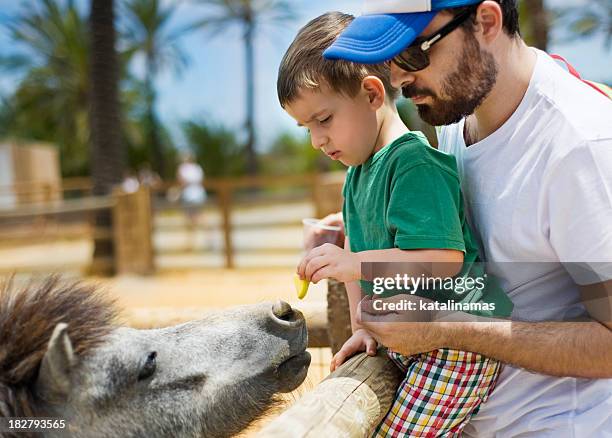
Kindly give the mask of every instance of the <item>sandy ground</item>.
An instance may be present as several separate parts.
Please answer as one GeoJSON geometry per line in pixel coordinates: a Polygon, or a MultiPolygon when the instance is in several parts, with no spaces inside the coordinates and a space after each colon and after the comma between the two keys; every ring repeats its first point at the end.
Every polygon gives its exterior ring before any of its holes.
{"type": "MultiPolygon", "coordinates": [[[[278,299],[282,299],[291,303],[298,302],[293,283],[294,267],[289,268],[270,268],[214,269],[168,273],[149,277],[129,276],[121,276],[106,280],[100,280],[103,284],[108,285],[110,291],[117,296],[122,306],[127,308],[138,307],[203,307],[218,308],[278,299]]],[[[326,285],[323,281],[316,285],[311,285],[304,303],[326,301],[326,285]]]]}

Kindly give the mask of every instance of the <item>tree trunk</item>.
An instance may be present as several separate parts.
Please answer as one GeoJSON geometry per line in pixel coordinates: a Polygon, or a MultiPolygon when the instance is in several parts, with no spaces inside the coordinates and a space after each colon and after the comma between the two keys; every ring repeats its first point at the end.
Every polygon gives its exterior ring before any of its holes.
{"type": "Polygon", "coordinates": [[[158,121],[155,112],[155,101],[156,99],[153,81],[152,63],[148,63],[147,72],[147,76],[145,81],[146,95],[146,139],[152,155],[153,169],[163,178],[167,177],[167,172],[163,148],[160,139],[158,121]]]}
{"type": "MultiPolygon", "coordinates": [[[[100,196],[109,195],[114,185],[121,182],[124,162],[121,138],[120,109],[118,95],[119,70],[115,48],[114,5],[112,0],[91,0],[90,22],[91,42],[90,89],[89,97],[90,103],[89,121],[90,125],[90,147],[92,187],[93,195],[100,196]]],[[[107,238],[94,240],[94,252],[91,273],[97,275],[111,275],[115,273],[113,241],[107,238]]],[[[95,213],[95,231],[112,231],[112,217],[110,209],[95,213]]]]}
{"type": "Polygon", "coordinates": [[[255,128],[254,121],[255,109],[254,105],[255,99],[255,86],[254,51],[253,43],[254,35],[254,23],[251,19],[247,19],[245,33],[244,32],[245,55],[246,91],[246,118],[247,140],[245,147],[247,155],[247,173],[254,176],[258,171],[257,157],[255,149],[255,128]]]}

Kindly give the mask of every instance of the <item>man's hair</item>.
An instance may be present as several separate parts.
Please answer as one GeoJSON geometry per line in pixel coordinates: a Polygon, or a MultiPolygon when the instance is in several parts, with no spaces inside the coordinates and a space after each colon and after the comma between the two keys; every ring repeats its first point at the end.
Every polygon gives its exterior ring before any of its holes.
{"type": "MultiPolygon", "coordinates": [[[[503,29],[505,33],[511,37],[520,37],[519,19],[518,4],[517,0],[493,0],[500,5],[502,12],[503,29]]],[[[462,7],[445,9],[445,11],[450,13],[455,16],[474,6],[466,6],[462,7]]],[[[475,24],[475,15],[472,15],[471,19],[465,21],[461,26],[466,30],[470,30],[475,24]]]]}
{"type": "Polygon", "coordinates": [[[280,103],[283,108],[295,100],[303,89],[317,89],[324,85],[329,86],[332,91],[353,97],[359,92],[362,80],[368,76],[376,76],[382,81],[387,95],[391,100],[397,98],[398,91],[391,86],[390,79],[390,69],[388,64],[380,64],[366,65],[343,60],[328,60],[322,57],[323,52],[334,42],[337,37],[354,19],[352,15],[336,12],[328,12],[312,20],[300,30],[283,57],[279,69],[277,83],[277,92],[280,103]]]}

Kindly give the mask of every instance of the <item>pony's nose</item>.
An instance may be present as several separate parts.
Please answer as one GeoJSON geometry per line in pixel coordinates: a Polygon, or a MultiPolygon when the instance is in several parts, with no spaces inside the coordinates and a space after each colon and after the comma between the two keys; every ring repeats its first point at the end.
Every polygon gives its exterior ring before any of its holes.
{"type": "Polygon", "coordinates": [[[272,313],[277,321],[283,323],[288,322],[292,325],[299,325],[303,324],[304,320],[302,313],[297,310],[294,310],[289,303],[286,302],[279,299],[272,306],[272,313]]]}
{"type": "Polygon", "coordinates": [[[279,299],[273,304],[272,309],[273,313],[277,318],[287,320],[288,316],[289,318],[293,312],[293,310],[290,305],[290,304],[286,302],[279,299]]]}

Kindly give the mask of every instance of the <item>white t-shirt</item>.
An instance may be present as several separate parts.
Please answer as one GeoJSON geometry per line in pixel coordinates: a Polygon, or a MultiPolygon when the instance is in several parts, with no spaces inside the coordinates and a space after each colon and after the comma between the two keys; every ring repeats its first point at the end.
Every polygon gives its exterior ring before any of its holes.
{"type": "Polygon", "coordinates": [[[194,204],[200,204],[204,202],[206,198],[206,193],[202,185],[204,177],[204,173],[202,168],[198,163],[185,162],[180,165],[178,171],[178,177],[184,185],[182,193],[182,200],[187,203],[194,204]]]}
{"type": "MultiPolygon", "coordinates": [[[[514,114],[496,131],[483,140],[466,148],[463,136],[464,121],[439,129],[440,149],[456,156],[464,194],[468,219],[481,243],[485,260],[497,262],[493,268],[515,305],[513,318],[537,321],[585,314],[585,310],[580,301],[577,283],[586,284],[612,278],[612,102],[568,73],[546,54],[538,50],[536,66],[525,96],[514,114]],[[585,277],[573,266],[564,262],[588,262],[593,273],[585,277]]],[[[612,379],[593,379],[559,378],[532,373],[506,365],[491,397],[466,427],[464,435],[483,437],[612,437],[612,379]]]]}

